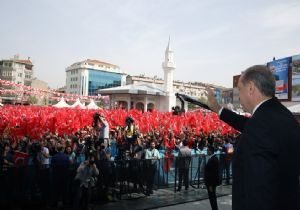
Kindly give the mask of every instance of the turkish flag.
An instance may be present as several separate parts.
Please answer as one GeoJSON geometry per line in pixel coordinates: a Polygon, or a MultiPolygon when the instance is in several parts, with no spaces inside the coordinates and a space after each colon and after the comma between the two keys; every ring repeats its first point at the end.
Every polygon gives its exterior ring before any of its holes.
{"type": "Polygon", "coordinates": [[[29,155],[29,154],[21,152],[16,151],[14,154],[14,162],[16,167],[26,166],[28,161],[29,155]]]}
{"type": "Polygon", "coordinates": [[[167,151],[166,151],[163,164],[163,171],[165,172],[169,172],[174,158],[174,155],[171,153],[167,151]]]}

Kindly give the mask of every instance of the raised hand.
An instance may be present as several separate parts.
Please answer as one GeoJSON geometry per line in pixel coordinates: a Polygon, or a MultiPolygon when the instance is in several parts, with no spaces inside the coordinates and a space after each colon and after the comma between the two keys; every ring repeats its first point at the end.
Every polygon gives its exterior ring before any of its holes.
{"type": "Polygon", "coordinates": [[[221,108],[221,107],[217,101],[215,97],[215,95],[213,91],[208,87],[207,86],[206,90],[208,94],[207,96],[208,98],[207,103],[208,101],[208,105],[211,109],[213,111],[217,113],[218,113],[221,108]]]}

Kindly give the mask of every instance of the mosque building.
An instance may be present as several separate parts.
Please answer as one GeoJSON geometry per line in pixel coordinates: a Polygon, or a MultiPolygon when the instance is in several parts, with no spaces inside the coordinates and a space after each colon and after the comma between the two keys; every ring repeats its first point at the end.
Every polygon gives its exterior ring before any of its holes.
{"type": "MultiPolygon", "coordinates": [[[[177,105],[180,105],[180,101],[176,100],[175,93],[183,93],[197,98],[201,97],[205,97],[205,88],[209,85],[201,83],[186,83],[179,81],[174,81],[174,74],[176,67],[174,59],[174,54],[171,48],[170,38],[165,51],[164,61],[162,63],[162,67],[164,74],[164,80],[154,77],[153,78],[142,76],[133,76],[127,75],[126,82],[127,85],[105,89],[98,90],[101,95],[110,95],[110,108],[117,108],[130,109],[135,108],[144,111],[148,111],[154,109],[165,112],[170,111],[177,105]]],[[[187,107],[184,108],[187,110],[187,107]]]]}
{"type": "MultiPolygon", "coordinates": [[[[156,76],[152,78],[144,75],[136,76],[129,75],[122,71],[119,66],[102,61],[89,59],[75,63],[66,68],[66,93],[76,94],[86,96],[98,95],[109,96],[110,100],[110,104],[107,108],[114,109],[112,108],[133,109],[137,109],[143,111],[156,110],[165,112],[170,111],[177,105],[181,105],[179,100],[175,98],[175,93],[182,93],[195,98],[206,98],[206,87],[218,88],[216,86],[199,82],[190,82],[174,81],[174,74],[176,67],[173,50],[171,48],[170,37],[165,51],[164,60],[162,63],[162,68],[164,75],[164,79],[161,79],[156,76]]],[[[185,110],[187,110],[187,104],[185,104],[185,110]]]]}

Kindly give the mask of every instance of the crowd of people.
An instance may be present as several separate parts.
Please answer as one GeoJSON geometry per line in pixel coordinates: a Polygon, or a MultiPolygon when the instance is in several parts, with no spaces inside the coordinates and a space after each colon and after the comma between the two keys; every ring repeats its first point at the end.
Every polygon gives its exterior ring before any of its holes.
{"type": "MultiPolygon", "coordinates": [[[[140,132],[137,126],[132,123],[128,123],[123,127],[119,127],[109,131],[108,125],[102,115],[103,122],[98,126],[85,127],[72,135],[58,136],[52,133],[46,133],[39,139],[32,139],[26,136],[16,141],[6,136],[2,136],[0,140],[0,150],[2,155],[6,148],[10,150],[9,154],[15,154],[16,157],[22,152],[22,161],[26,160],[26,165],[31,165],[37,163],[45,165],[50,163],[50,159],[57,154],[59,148],[70,157],[71,163],[79,163],[86,159],[88,150],[99,151],[96,158],[103,159],[100,151],[103,150],[107,153],[109,159],[114,160],[123,159],[142,158],[146,153],[139,152],[149,147],[151,142],[155,143],[155,148],[161,152],[163,156],[167,155],[170,151],[175,153],[179,151],[179,148],[183,146],[183,140],[186,140],[187,146],[192,149],[194,154],[199,154],[204,152],[208,145],[213,146],[219,150],[230,143],[236,146],[237,133],[222,135],[215,132],[212,132],[207,135],[203,133],[195,134],[193,129],[184,128],[180,134],[176,135],[171,131],[163,135],[158,131],[154,130],[145,134],[140,132]]],[[[20,161],[19,156],[16,161],[20,161]]],[[[128,119],[133,120],[130,116],[128,119]]]]}
{"type": "Polygon", "coordinates": [[[75,209],[87,208],[94,189],[98,190],[97,194],[107,198],[115,184],[116,174],[122,174],[121,182],[131,179],[136,189],[148,196],[153,193],[154,175],[156,173],[158,160],[167,159],[164,171],[170,170],[169,160],[176,156],[175,167],[178,171],[179,181],[177,191],[181,191],[182,183],[188,190],[189,182],[187,174],[192,155],[203,155],[205,162],[204,182],[207,188],[212,209],[217,210],[216,187],[221,183],[219,167],[225,175],[226,184],[230,183],[231,160],[232,158],[232,202],[234,210],[247,209],[286,209],[299,210],[299,146],[300,127],[293,115],[275,96],[275,78],[266,66],[258,65],[249,68],[244,71],[238,82],[240,101],[245,111],[252,114],[252,117],[241,116],[219,105],[215,98],[214,93],[208,88],[208,108],[216,113],[204,112],[188,113],[183,116],[171,116],[171,113],[142,113],[133,111],[134,117],[124,111],[93,113],[92,126],[87,125],[90,121],[91,111],[84,115],[82,111],[63,110],[58,114],[51,108],[42,109],[30,108],[25,115],[13,106],[0,111],[0,183],[0,202],[7,210],[15,197],[27,197],[36,198],[44,204],[55,204],[68,203],[75,209]],[[130,177],[124,178],[124,174],[130,169],[130,177]],[[225,154],[220,159],[215,156],[219,153],[225,154]],[[70,204],[71,196],[75,196],[75,202],[70,204]],[[49,193],[53,187],[55,194],[49,193]],[[65,179],[65,177],[74,177],[74,179],[65,179]],[[243,134],[237,137],[238,131],[243,134]],[[23,170],[29,168],[34,170],[23,170]]]}
{"type": "MultiPolygon", "coordinates": [[[[2,136],[0,143],[0,160],[1,167],[0,182],[5,192],[11,191],[10,183],[12,168],[37,167],[38,169],[34,175],[37,180],[31,179],[32,183],[36,183],[37,189],[27,188],[31,191],[40,191],[40,200],[45,203],[55,205],[67,204],[73,206],[77,209],[82,205],[87,206],[92,197],[92,188],[97,184],[98,194],[105,201],[112,199],[112,195],[111,188],[114,184],[116,169],[111,168],[111,162],[123,160],[149,160],[148,162],[136,163],[133,162],[130,166],[136,173],[131,173],[134,187],[138,192],[143,193],[148,196],[153,193],[154,176],[157,169],[157,160],[163,158],[170,159],[176,156],[185,156],[182,148],[188,148],[191,154],[197,155],[206,153],[207,146],[211,146],[223,153],[227,153],[226,145],[231,143],[235,146],[237,137],[235,134],[229,135],[223,135],[211,132],[208,136],[203,133],[196,135],[194,129],[184,128],[179,135],[174,135],[171,130],[166,134],[154,130],[145,134],[141,132],[130,115],[125,120],[125,126],[117,127],[113,129],[109,129],[109,125],[103,115],[95,113],[93,117],[93,122],[91,126],[84,127],[72,135],[58,136],[52,133],[45,133],[40,139],[34,140],[28,137],[23,137],[17,141],[9,138],[8,136],[2,136]],[[56,195],[48,195],[52,186],[56,195]],[[71,203],[71,196],[76,197],[75,203],[71,203]],[[65,177],[74,177],[74,179],[69,178],[67,182],[65,177]],[[140,164],[136,167],[134,164],[140,164]]],[[[183,175],[185,189],[188,189],[188,181],[187,172],[190,165],[186,165],[185,170],[179,169],[179,190],[181,189],[182,177],[183,175]]],[[[4,193],[1,197],[1,202],[9,205],[12,200],[9,199],[10,193],[4,193]]],[[[229,183],[229,168],[224,168],[227,172],[227,180],[229,183]]]]}

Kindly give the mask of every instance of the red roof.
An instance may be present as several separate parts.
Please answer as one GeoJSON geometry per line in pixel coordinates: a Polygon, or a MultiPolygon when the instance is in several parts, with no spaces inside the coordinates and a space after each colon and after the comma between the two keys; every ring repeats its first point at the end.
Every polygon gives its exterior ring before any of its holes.
{"type": "Polygon", "coordinates": [[[31,65],[33,66],[32,62],[29,60],[16,60],[16,62],[24,64],[31,65]]]}

